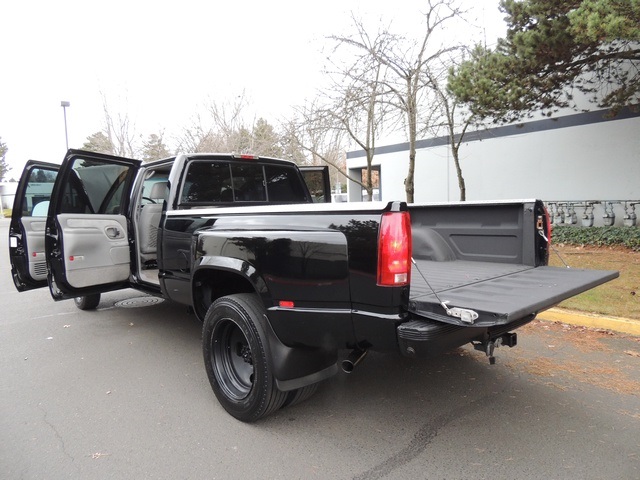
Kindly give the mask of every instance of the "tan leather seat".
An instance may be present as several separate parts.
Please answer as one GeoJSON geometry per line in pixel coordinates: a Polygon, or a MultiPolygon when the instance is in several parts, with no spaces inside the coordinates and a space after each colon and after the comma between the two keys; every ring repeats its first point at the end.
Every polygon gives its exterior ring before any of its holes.
{"type": "Polygon", "coordinates": [[[158,230],[162,212],[163,204],[167,190],[167,185],[164,181],[153,184],[149,197],[157,203],[143,205],[140,217],[140,233],[139,237],[140,245],[139,247],[143,264],[156,259],[158,230]]]}

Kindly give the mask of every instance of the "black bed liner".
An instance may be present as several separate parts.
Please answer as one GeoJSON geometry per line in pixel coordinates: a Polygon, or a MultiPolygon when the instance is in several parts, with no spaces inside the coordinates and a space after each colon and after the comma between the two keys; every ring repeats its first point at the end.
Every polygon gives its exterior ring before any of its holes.
{"type": "Polygon", "coordinates": [[[619,272],[562,268],[545,266],[541,267],[503,263],[464,261],[459,260],[449,261],[416,260],[412,273],[410,293],[409,311],[423,317],[456,325],[471,326],[490,326],[507,324],[552,307],[566,299],[618,277],[619,272]],[[479,314],[479,318],[472,323],[467,323],[455,317],[448,316],[431,289],[433,288],[443,302],[448,302],[448,306],[470,309],[479,314]]]}

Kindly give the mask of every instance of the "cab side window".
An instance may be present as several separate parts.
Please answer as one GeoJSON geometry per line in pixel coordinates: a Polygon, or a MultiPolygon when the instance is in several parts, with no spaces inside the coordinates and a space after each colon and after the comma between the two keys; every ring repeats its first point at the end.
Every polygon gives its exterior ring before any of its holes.
{"type": "Polygon", "coordinates": [[[87,213],[110,214],[122,214],[125,202],[126,184],[131,177],[131,167],[124,165],[103,162],[93,159],[75,158],[69,176],[64,185],[59,213],[87,213]]]}
{"type": "Polygon", "coordinates": [[[285,166],[267,165],[265,168],[267,189],[270,202],[292,203],[306,203],[306,195],[297,170],[292,167],[285,166]]]}
{"type": "Polygon", "coordinates": [[[22,205],[22,216],[30,216],[47,217],[49,203],[54,183],[57,175],[57,171],[38,167],[32,169],[30,173],[22,205]]]}

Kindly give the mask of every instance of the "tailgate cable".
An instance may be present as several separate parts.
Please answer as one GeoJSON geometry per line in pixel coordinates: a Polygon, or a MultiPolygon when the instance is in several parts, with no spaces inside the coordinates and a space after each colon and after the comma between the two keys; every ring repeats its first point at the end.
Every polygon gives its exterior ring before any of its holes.
{"type": "Polygon", "coordinates": [[[458,318],[464,323],[473,324],[475,320],[479,317],[479,314],[473,310],[464,308],[454,307],[450,307],[447,305],[450,301],[443,301],[438,295],[425,276],[421,271],[413,257],[411,257],[411,261],[420,275],[434,295],[437,300],[446,312],[448,316],[458,318]]]}
{"type": "Polygon", "coordinates": [[[556,249],[546,236],[543,231],[544,230],[538,230],[539,235],[547,242],[547,244],[554,252],[566,268],[570,269],[571,268],[565,261],[558,250],[556,249]]]}

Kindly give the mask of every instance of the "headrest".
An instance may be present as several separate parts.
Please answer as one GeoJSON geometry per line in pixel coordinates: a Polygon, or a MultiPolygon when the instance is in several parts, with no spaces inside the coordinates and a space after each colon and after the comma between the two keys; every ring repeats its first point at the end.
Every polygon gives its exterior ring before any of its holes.
{"type": "Polygon", "coordinates": [[[167,183],[165,182],[156,182],[152,187],[149,197],[153,199],[164,199],[167,192],[167,183]]]}

